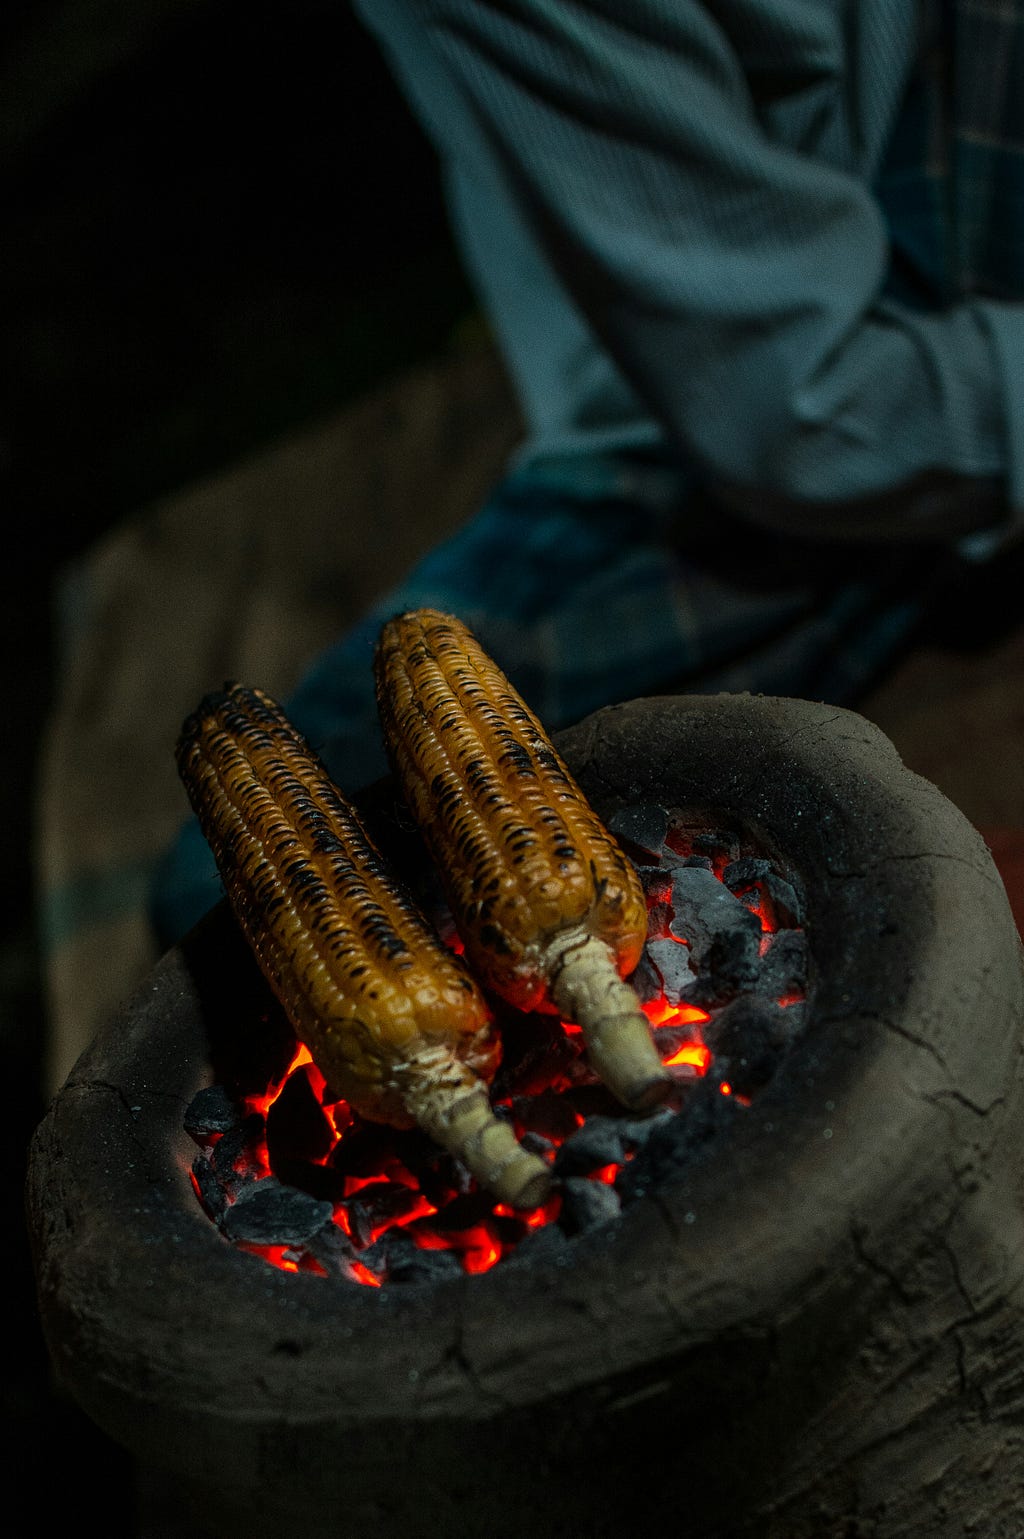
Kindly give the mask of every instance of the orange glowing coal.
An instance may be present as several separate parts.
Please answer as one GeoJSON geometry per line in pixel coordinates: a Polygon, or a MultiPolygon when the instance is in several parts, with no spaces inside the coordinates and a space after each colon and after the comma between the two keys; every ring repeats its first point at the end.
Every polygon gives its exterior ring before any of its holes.
{"type": "MultiPolygon", "coordinates": [[[[429,1191],[422,1190],[420,1178],[404,1159],[399,1137],[388,1147],[388,1130],[374,1129],[359,1119],[345,1101],[327,1100],[325,1082],[306,1047],[299,1044],[284,1075],[264,1091],[244,1097],[244,1114],[263,1123],[264,1136],[245,1148],[245,1177],[259,1180],[274,1173],[265,1127],[274,1107],[295,1076],[303,1075],[323,1122],[316,1156],[309,1161],[330,1173],[334,1224],[355,1251],[365,1252],[391,1230],[401,1230],[418,1251],[451,1251],[466,1274],[483,1274],[511,1253],[527,1234],[558,1219],[562,1202],[558,1189],[543,1206],[524,1214],[488,1198],[453,1167],[447,1182],[434,1174],[429,1191]],[[367,1131],[382,1142],[368,1164],[365,1158],[367,1131]]],[[[586,1121],[570,1099],[558,1100],[562,1112],[553,1116],[549,1106],[575,1083],[565,1066],[583,1059],[579,1027],[562,1022],[563,1048],[551,1054],[550,1072],[532,1070],[529,1096],[497,1095],[494,1105],[512,1124],[519,1139],[531,1131],[531,1107],[543,1099],[548,1110],[542,1138],[543,1157],[553,1162],[561,1144],[586,1121]]],[[[706,1076],[714,1061],[701,1031],[712,1018],[710,1011],[691,1004],[672,1002],[662,994],[643,1005],[664,1062],[683,1083],[706,1076]]],[[[243,1246],[282,1270],[328,1274],[315,1259],[286,1245],[243,1246]]],[[[346,1264],[349,1278],[362,1286],[381,1287],[382,1275],[356,1256],[346,1264]]],[[[619,1163],[605,1163],[590,1172],[588,1180],[614,1187],[629,1154],[619,1163]]],[[[754,892],[743,900],[759,915],[764,933],[761,950],[770,943],[772,926],[754,892]]],[[[719,1091],[744,1107],[750,1102],[723,1079],[719,1091]]],[[[792,1004],[805,996],[793,993],[778,1002],[792,1004]]]]}

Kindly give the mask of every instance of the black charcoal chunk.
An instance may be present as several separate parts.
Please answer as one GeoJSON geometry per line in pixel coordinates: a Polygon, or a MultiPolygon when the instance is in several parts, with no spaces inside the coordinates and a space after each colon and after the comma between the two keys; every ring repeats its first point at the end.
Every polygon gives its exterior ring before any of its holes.
{"type": "Polygon", "coordinates": [[[804,923],[805,915],[805,906],[803,897],[794,884],[787,880],[774,870],[764,880],[762,885],[768,901],[769,917],[777,927],[798,927],[804,923]]]}
{"type": "Polygon", "coordinates": [[[658,902],[650,905],[647,914],[647,929],[646,934],[648,940],[663,938],[669,935],[669,928],[673,913],[671,904],[667,902],[658,902]]]}
{"type": "Polygon", "coordinates": [[[552,1222],[527,1233],[519,1243],[509,1258],[508,1265],[527,1265],[566,1257],[569,1253],[569,1239],[564,1229],[557,1223],[552,1222]]]}
{"type": "Polygon", "coordinates": [[[735,928],[722,931],[715,937],[702,961],[696,983],[688,995],[688,1001],[706,1008],[711,1008],[726,1003],[744,991],[756,987],[759,975],[761,933],[759,924],[756,930],[735,928]]]}
{"type": "Polygon", "coordinates": [[[576,1113],[563,1097],[552,1092],[543,1092],[535,1097],[517,1097],[512,1105],[514,1119],[524,1131],[534,1131],[555,1142],[560,1142],[574,1132],[578,1124],[576,1113]]]}
{"type": "Polygon", "coordinates": [[[727,933],[751,934],[760,942],[761,928],[759,919],[734,896],[731,891],[710,872],[700,868],[684,867],[676,871],[673,882],[673,905],[675,912],[671,928],[675,936],[688,942],[695,967],[700,968],[716,938],[727,933]]]}
{"type": "Polygon", "coordinates": [[[669,902],[671,897],[672,871],[664,867],[637,866],[637,870],[645,896],[649,903],[669,902]]]}
{"type": "Polygon", "coordinates": [[[306,1250],[332,1276],[347,1277],[350,1263],[359,1256],[350,1238],[332,1221],[328,1221],[306,1243],[306,1250]]]}
{"type": "Polygon", "coordinates": [[[521,1147],[528,1152],[544,1157],[550,1153],[555,1146],[552,1141],[536,1131],[526,1130],[519,1141],[521,1147]]]}
{"type": "Polygon", "coordinates": [[[473,1185],[473,1178],[463,1163],[445,1151],[439,1151],[431,1160],[420,1163],[415,1171],[421,1193],[435,1208],[442,1209],[455,1198],[469,1193],[473,1185]]]}
{"type": "Polygon", "coordinates": [[[758,990],[776,1000],[804,993],[808,977],[808,948],[805,934],[792,930],[780,930],[771,937],[767,950],[761,960],[758,981],[758,990]]]}
{"type": "Polygon", "coordinates": [[[442,1232],[459,1233],[484,1223],[490,1218],[494,1200],[486,1191],[478,1190],[457,1197],[450,1202],[431,1219],[431,1228],[442,1232]]]}
{"type": "Polygon", "coordinates": [[[643,1118],[622,1118],[619,1124],[620,1137],[625,1151],[634,1153],[645,1146],[652,1136],[667,1122],[672,1120],[676,1113],[669,1109],[662,1109],[647,1117],[643,1118]]]}
{"type": "Polygon", "coordinates": [[[361,1188],[345,1205],[354,1238],[359,1245],[369,1245],[375,1232],[410,1213],[421,1201],[419,1192],[400,1182],[377,1182],[361,1188]]]}
{"type": "Polygon", "coordinates": [[[387,1272],[389,1260],[394,1244],[394,1235],[390,1232],[384,1234],[373,1244],[356,1251],[355,1260],[382,1281],[387,1272]]]}
{"type": "Polygon", "coordinates": [[[497,1022],[503,1045],[502,1063],[494,1086],[496,1100],[503,1096],[519,1097],[539,1094],[563,1073],[577,1056],[576,1044],[567,1037],[556,1017],[513,1012],[510,1008],[500,1013],[497,1022]]]}
{"type": "Polygon", "coordinates": [[[674,939],[648,941],[645,951],[646,957],[656,970],[661,982],[661,990],[669,1004],[678,1004],[683,995],[688,993],[695,981],[696,975],[692,965],[690,948],[674,939]]]}
{"type": "Polygon", "coordinates": [[[791,927],[802,925],[805,913],[803,897],[794,883],[786,879],[768,859],[748,856],[729,864],[722,876],[723,883],[737,894],[751,888],[757,889],[769,919],[774,926],[791,927]]]}
{"type": "Polygon", "coordinates": [[[200,1201],[205,1211],[214,1222],[218,1222],[227,1207],[227,1196],[222,1183],[211,1163],[204,1155],[199,1154],[192,1164],[192,1174],[196,1184],[200,1201]]]}
{"type": "Polygon", "coordinates": [[[645,863],[659,864],[665,852],[665,843],[670,821],[668,811],[656,803],[641,803],[621,808],[607,820],[607,827],[626,847],[634,849],[645,863]]]}
{"type": "Polygon", "coordinates": [[[389,1252],[387,1260],[387,1281],[404,1284],[430,1284],[461,1275],[463,1268],[456,1252],[445,1249],[420,1249],[414,1245],[408,1249],[404,1247],[389,1252]]]}
{"type": "Polygon", "coordinates": [[[599,1116],[593,1116],[564,1142],[557,1155],[553,1167],[556,1175],[564,1177],[584,1176],[607,1165],[621,1163],[624,1157],[624,1149],[621,1134],[621,1122],[617,1119],[599,1116]]]}
{"type": "Polygon", "coordinates": [[[223,1135],[212,1149],[211,1163],[230,1197],[243,1186],[264,1173],[261,1152],[265,1124],[262,1115],[255,1113],[245,1118],[240,1124],[223,1135]]]}
{"type": "Polygon", "coordinates": [[[620,1197],[613,1187],[605,1183],[578,1177],[568,1177],[562,1184],[562,1203],[559,1219],[561,1225],[570,1236],[584,1232],[617,1218],[621,1210],[620,1197]]]}
{"type": "Polygon", "coordinates": [[[281,1185],[272,1176],[244,1187],[221,1220],[221,1231],[232,1241],[263,1245],[303,1245],[332,1218],[333,1210],[331,1204],[311,1197],[307,1194],[281,1185]]]}
{"type": "Polygon", "coordinates": [[[785,1011],[775,1003],[761,1000],[753,996],[745,996],[730,1003],[704,1027],[704,1039],[714,1054],[722,1073],[727,1075],[734,1092],[747,1097],[764,1086],[774,1075],[781,1054],[791,1037],[785,1011]]]}
{"type": "Polygon", "coordinates": [[[686,856],[682,863],[684,868],[706,870],[704,871],[714,872],[714,864],[710,857],[697,854],[686,856]]]}
{"type": "Polygon", "coordinates": [[[803,1029],[806,1022],[808,1006],[804,1001],[787,1004],[783,1012],[790,1042],[794,1040],[803,1029]]]}
{"type": "Polygon", "coordinates": [[[629,981],[638,997],[639,1002],[643,1004],[660,997],[663,985],[661,974],[645,951],[633,973],[629,976],[629,981]]]}
{"type": "Polygon", "coordinates": [[[666,1181],[677,1177],[709,1156],[714,1140],[728,1130],[742,1111],[733,1096],[722,1094],[719,1079],[710,1074],[690,1093],[686,1104],[678,1114],[663,1121],[630,1163],[623,1168],[616,1183],[623,1205],[636,1200],[666,1181]]]}
{"type": "Polygon", "coordinates": [[[201,1090],[193,1097],[185,1114],[184,1129],[195,1138],[224,1133],[239,1126],[243,1119],[242,1112],[223,1086],[215,1084],[201,1090]]]}
{"type": "Polygon", "coordinates": [[[276,1168],[283,1162],[301,1161],[314,1162],[325,1157],[335,1141],[334,1132],[304,1067],[293,1072],[267,1113],[266,1131],[268,1151],[272,1167],[276,1168]]]}
{"type": "Polygon", "coordinates": [[[692,840],[692,848],[695,854],[703,854],[720,863],[729,864],[739,857],[741,842],[738,835],[730,831],[708,830],[695,835],[692,840]]]}
{"type": "Polygon", "coordinates": [[[728,864],[722,872],[722,881],[732,891],[751,886],[767,878],[773,871],[772,861],[761,857],[745,856],[728,864]]]}

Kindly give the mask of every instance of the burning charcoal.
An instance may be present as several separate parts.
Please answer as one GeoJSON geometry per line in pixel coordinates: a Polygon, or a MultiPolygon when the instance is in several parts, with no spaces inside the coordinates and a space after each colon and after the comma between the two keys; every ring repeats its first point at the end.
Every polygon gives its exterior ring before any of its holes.
{"type": "Polygon", "coordinates": [[[530,1152],[538,1154],[542,1157],[546,1157],[554,1150],[555,1146],[551,1140],[534,1131],[526,1131],[520,1139],[521,1145],[530,1152]]]}
{"type": "Polygon", "coordinates": [[[658,970],[645,951],[637,967],[631,975],[629,980],[641,1004],[643,1004],[660,997],[663,985],[663,981],[658,970]]]}
{"type": "Polygon", "coordinates": [[[482,1191],[475,1191],[458,1197],[451,1201],[431,1219],[431,1228],[443,1233],[460,1233],[483,1224],[490,1216],[494,1201],[492,1196],[482,1191]]]}
{"type": "Polygon", "coordinates": [[[649,940],[663,938],[668,935],[669,927],[673,912],[671,904],[664,902],[659,902],[651,905],[648,910],[647,936],[649,940]]]}
{"type": "Polygon", "coordinates": [[[722,882],[733,892],[758,884],[767,878],[773,871],[772,863],[768,859],[751,856],[746,856],[729,863],[722,872],[722,882]]]}
{"type": "Polygon", "coordinates": [[[421,1194],[433,1206],[442,1210],[456,1198],[472,1193],[474,1185],[473,1178],[465,1166],[448,1153],[442,1151],[435,1153],[432,1159],[418,1163],[415,1173],[421,1194]]]}
{"type": "Polygon", "coordinates": [[[794,927],[802,924],[804,917],[804,902],[794,885],[780,874],[768,860],[747,856],[733,863],[723,872],[723,882],[737,895],[751,888],[757,889],[767,917],[774,927],[794,927]]]}
{"type": "Polygon", "coordinates": [[[564,1177],[584,1176],[609,1164],[620,1164],[625,1157],[621,1133],[621,1122],[615,1119],[594,1115],[566,1140],[558,1152],[553,1167],[557,1175],[564,1177]]]}
{"type": "Polygon", "coordinates": [[[635,851],[642,863],[659,865],[664,856],[670,819],[666,808],[654,803],[643,803],[624,807],[612,815],[607,824],[608,828],[629,851],[635,851]]]}
{"type": "Polygon", "coordinates": [[[199,1154],[194,1161],[191,1168],[202,1206],[210,1218],[215,1222],[219,1221],[227,1206],[227,1196],[220,1180],[211,1163],[204,1155],[199,1154]]]}
{"type": "Polygon", "coordinates": [[[529,1231],[521,1240],[509,1259],[511,1263],[525,1264],[529,1265],[551,1261],[566,1260],[569,1255],[569,1237],[558,1222],[550,1222],[545,1225],[529,1231]]]}
{"type": "Polygon", "coordinates": [[[338,1225],[330,1221],[317,1230],[306,1243],[306,1249],[311,1256],[320,1263],[331,1276],[347,1277],[349,1265],[358,1255],[354,1244],[338,1225]]]}
{"type": "Polygon", "coordinates": [[[781,930],[774,935],[761,962],[758,981],[758,990],[776,1000],[801,994],[806,990],[808,970],[808,950],[806,938],[803,934],[792,930],[781,930]]]}
{"type": "Polygon", "coordinates": [[[194,1138],[198,1140],[211,1135],[222,1134],[238,1127],[242,1120],[242,1112],[223,1086],[216,1084],[199,1091],[193,1098],[185,1114],[184,1128],[194,1138]]]}
{"type": "Polygon", "coordinates": [[[683,868],[698,869],[713,872],[715,868],[711,857],[700,855],[691,855],[686,857],[682,862],[683,868]]]}
{"type": "Polygon", "coordinates": [[[385,1174],[393,1162],[395,1145],[394,1130],[382,1124],[366,1122],[353,1122],[352,1126],[330,1155],[330,1164],[347,1175],[369,1178],[385,1174]]]}
{"type": "Polygon", "coordinates": [[[548,1088],[578,1055],[576,1045],[569,1040],[555,1016],[524,1015],[518,1011],[514,1020],[498,1015],[503,1045],[503,1060],[494,1084],[492,1099],[505,1095],[517,1097],[536,1095],[548,1088]]]}
{"type": "Polygon", "coordinates": [[[678,1176],[705,1156],[713,1139],[732,1126],[736,1116],[744,1112],[733,1097],[721,1094],[719,1079],[708,1075],[690,1094],[687,1104],[678,1115],[663,1120],[629,1164],[624,1167],[615,1185],[624,1204],[634,1201],[663,1182],[678,1176]]]}
{"type": "Polygon", "coordinates": [[[641,881],[645,896],[649,903],[669,902],[671,895],[671,870],[665,867],[637,866],[637,871],[641,881]]]}
{"type": "Polygon", "coordinates": [[[803,924],[805,916],[805,907],[803,898],[794,885],[779,874],[773,871],[764,879],[763,888],[766,895],[768,915],[775,927],[797,927],[803,924]]]}
{"type": "Polygon", "coordinates": [[[272,1167],[276,1169],[283,1163],[316,1161],[323,1158],[333,1145],[335,1134],[312,1085],[307,1070],[303,1068],[292,1073],[281,1092],[268,1111],[266,1129],[267,1145],[272,1167]]]}
{"type": "Polygon", "coordinates": [[[388,1266],[388,1258],[391,1250],[392,1234],[389,1232],[380,1237],[374,1244],[355,1252],[354,1260],[357,1266],[366,1270],[382,1281],[386,1275],[388,1266]]]}
{"type": "MultiPolygon", "coordinates": [[[[691,989],[696,979],[696,974],[692,966],[690,948],[674,938],[648,942],[645,952],[646,957],[656,970],[661,981],[661,988],[658,993],[663,992],[666,999],[670,1004],[678,1004],[683,996],[691,989]]],[[[712,878],[717,888],[719,883],[712,878]]]]}
{"type": "Polygon", "coordinates": [[[675,914],[671,927],[672,934],[688,942],[694,966],[699,970],[716,938],[732,933],[751,934],[759,945],[761,930],[760,921],[712,873],[699,868],[684,867],[676,871],[673,882],[673,903],[675,914]]]}
{"type": "Polygon", "coordinates": [[[517,1097],[512,1104],[513,1121],[524,1130],[536,1132],[555,1142],[560,1142],[574,1132],[578,1124],[576,1113],[562,1096],[549,1092],[545,1092],[533,1097],[517,1097]]]}
{"type": "Polygon", "coordinates": [[[622,1105],[603,1082],[595,1080],[591,1083],[575,1085],[564,1093],[563,1099],[575,1116],[575,1127],[581,1126],[583,1122],[594,1117],[617,1118],[623,1111],[622,1105]]]}
{"type": "Polygon", "coordinates": [[[387,1281],[399,1283],[432,1283],[462,1275],[462,1266],[456,1253],[449,1249],[424,1249],[416,1246],[411,1237],[400,1233],[395,1237],[397,1242],[389,1249],[387,1257],[387,1281]]]}
{"type": "Polygon", "coordinates": [[[245,1118],[239,1125],[223,1135],[212,1149],[211,1163],[228,1195],[232,1196],[245,1184],[262,1174],[263,1167],[259,1152],[263,1143],[264,1119],[257,1112],[245,1118]]]}
{"type": "Polygon", "coordinates": [[[225,1213],[221,1222],[222,1231],[231,1241],[262,1245],[303,1245],[332,1218],[332,1205],[291,1188],[282,1186],[273,1176],[246,1186],[225,1213]]]}
{"type": "Polygon", "coordinates": [[[757,930],[729,929],[716,936],[703,960],[697,980],[687,997],[690,1002],[708,1008],[724,1004],[742,992],[755,986],[759,975],[761,933],[759,925],[757,930]]]}
{"type": "Polygon", "coordinates": [[[567,1177],[562,1184],[562,1203],[559,1222],[569,1236],[592,1229],[617,1217],[621,1210],[620,1198],[614,1188],[602,1182],[576,1177],[567,1177]]]}
{"type": "Polygon", "coordinates": [[[378,1182],[362,1188],[345,1204],[354,1239],[358,1245],[369,1245],[382,1228],[409,1214],[422,1203],[421,1193],[397,1182],[378,1182]]]}
{"type": "Polygon", "coordinates": [[[670,1109],[663,1109],[649,1117],[641,1119],[622,1119],[619,1124],[619,1131],[624,1151],[634,1153],[645,1146],[650,1139],[664,1124],[675,1116],[676,1112],[670,1109]]]}
{"type": "Polygon", "coordinates": [[[739,857],[741,844],[739,836],[732,832],[714,831],[703,831],[693,836],[692,845],[694,853],[709,856],[715,864],[726,866],[739,857]]]}
{"type": "Polygon", "coordinates": [[[780,1054],[791,1036],[784,1010],[773,1002],[768,1002],[746,995],[726,1006],[704,1029],[705,1040],[714,1053],[721,1072],[727,1075],[734,1091],[742,1095],[749,1095],[767,1083],[775,1072],[780,1054]]]}

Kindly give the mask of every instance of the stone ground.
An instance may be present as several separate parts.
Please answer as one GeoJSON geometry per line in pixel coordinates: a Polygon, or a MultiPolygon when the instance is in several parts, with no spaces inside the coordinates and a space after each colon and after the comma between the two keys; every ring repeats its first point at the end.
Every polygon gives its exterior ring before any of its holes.
{"type": "MultiPolygon", "coordinates": [[[[53,1386],[39,1335],[21,1206],[25,1145],[44,1108],[48,1024],[33,905],[40,743],[61,697],[53,600],[59,575],[159,499],[182,497],[312,423],[334,420],[367,393],[442,354],[473,314],[443,226],[433,166],[380,65],[346,11],[307,1],[283,11],[183,0],[150,0],[133,8],[132,36],[118,37],[99,1],[39,0],[9,7],[0,21],[0,197],[12,217],[0,283],[8,325],[0,401],[0,492],[11,532],[5,601],[4,755],[0,756],[0,797],[9,814],[0,827],[0,1036],[12,1104],[5,1122],[14,1310],[0,1393],[0,1425],[9,1472],[6,1530],[13,1538],[92,1519],[110,1539],[186,1539],[188,1533],[168,1496],[149,1482],[53,1386]]],[[[1012,883],[1024,868],[1024,563],[1020,558],[973,582],[861,709],[891,735],[910,766],[932,779],[984,830],[1012,883]]],[[[412,541],[428,542],[432,529],[413,526],[412,541]]]]}

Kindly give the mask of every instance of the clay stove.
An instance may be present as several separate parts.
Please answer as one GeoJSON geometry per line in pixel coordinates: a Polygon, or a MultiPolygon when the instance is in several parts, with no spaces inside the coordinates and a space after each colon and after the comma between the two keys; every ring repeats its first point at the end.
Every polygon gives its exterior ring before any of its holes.
{"type": "Polygon", "coordinates": [[[557,742],[597,809],[610,821],[656,802],[693,827],[732,828],[799,878],[811,965],[804,1016],[773,1073],[725,1117],[707,1118],[708,1088],[678,1104],[678,1129],[703,1106],[704,1132],[602,1222],[575,1225],[554,1244],[513,1245],[496,1265],[358,1282],[317,1269],[285,1269],[233,1243],[197,1198],[189,1110],[222,1073],[221,1050],[260,1009],[260,983],[223,907],[169,954],[77,1065],[36,1133],[30,1157],[28,1208],[43,1324],[57,1373],[91,1418],[144,1462],[171,1473],[202,1531],[222,1535],[470,1535],[671,1533],[719,1539],[1022,1533],[1024,1516],[1019,1429],[1024,1398],[1020,1122],[1024,972],[1017,932],[999,876],[981,839],[938,790],[904,770],[889,742],[858,715],[801,701],[726,695],[637,701],[595,714],[557,742]]]}

